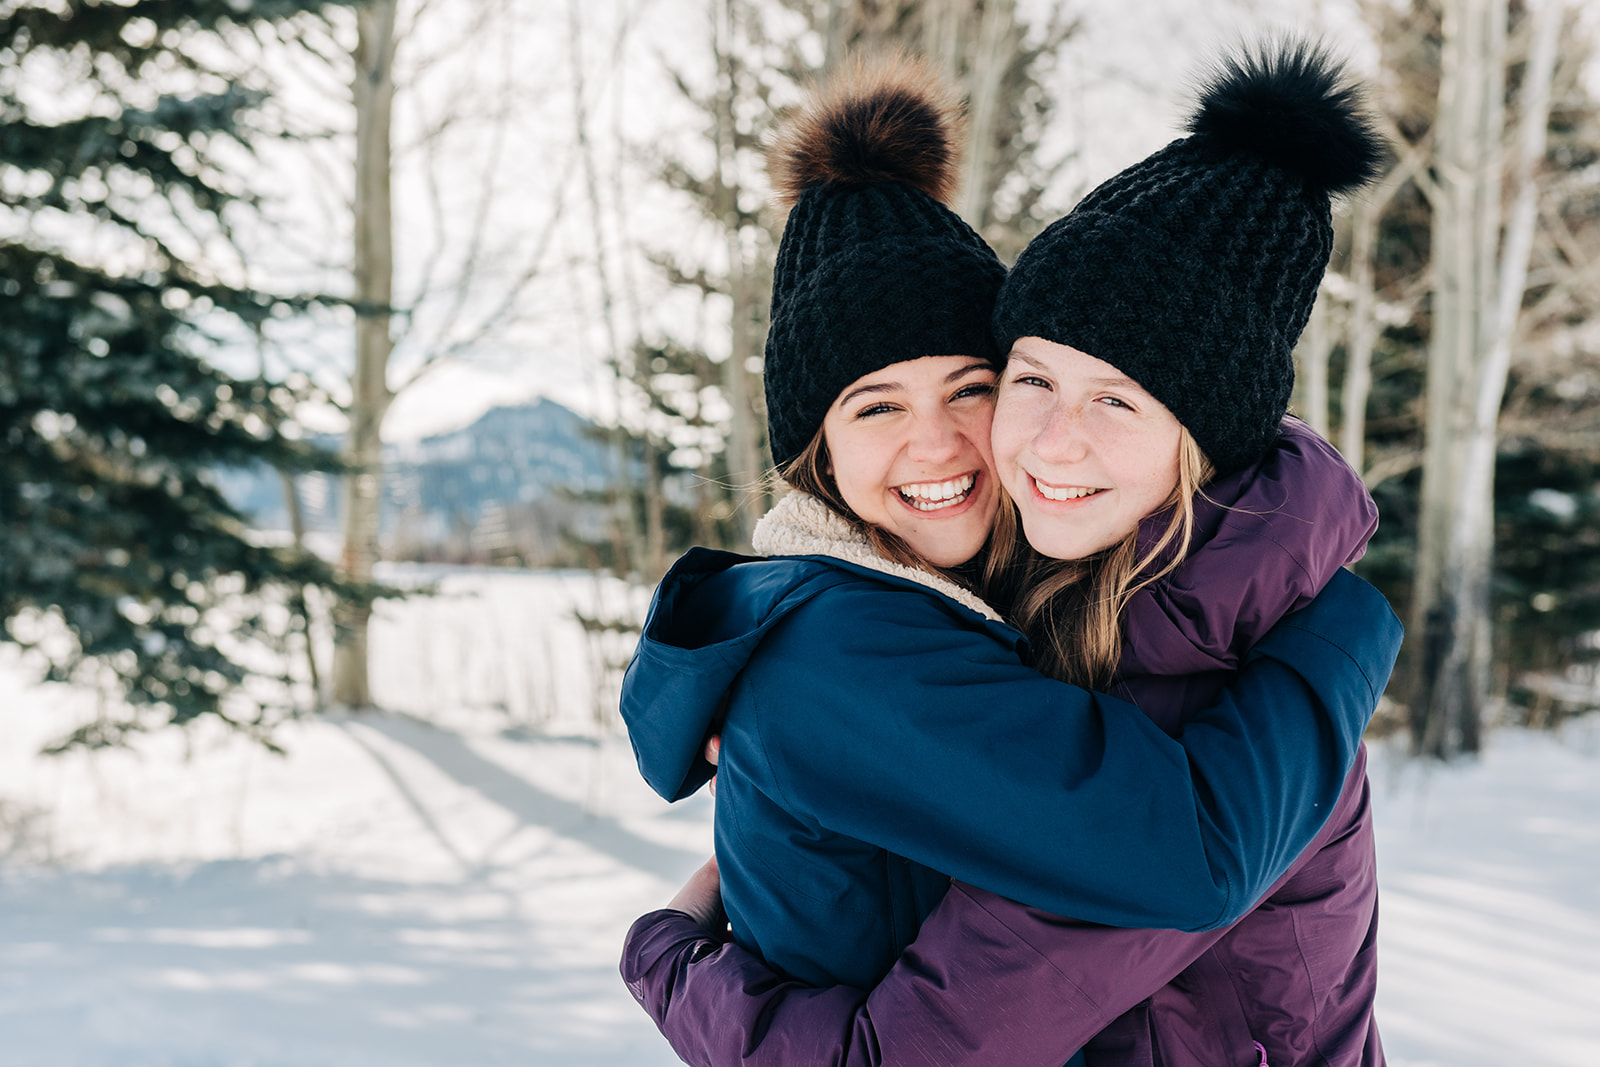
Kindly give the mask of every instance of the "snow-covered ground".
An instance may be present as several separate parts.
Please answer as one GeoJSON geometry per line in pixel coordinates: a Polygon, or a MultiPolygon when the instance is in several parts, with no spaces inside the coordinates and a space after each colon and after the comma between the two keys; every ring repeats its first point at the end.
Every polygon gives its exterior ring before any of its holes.
{"type": "MultiPolygon", "coordinates": [[[[212,731],[155,734],[131,750],[41,758],[36,751],[93,710],[85,693],[29,685],[13,656],[0,657],[0,1066],[157,1067],[576,1065],[647,1067],[677,1062],[615,977],[621,935],[635,916],[661,904],[710,850],[710,805],[703,797],[669,809],[639,783],[626,742],[591,696],[602,659],[569,617],[572,604],[620,615],[628,595],[572,576],[449,574],[443,589],[460,595],[395,607],[373,632],[379,695],[399,712],[292,722],[280,734],[287,758],[212,731]]],[[[1381,1025],[1394,1067],[1491,1067],[1514,1062],[1566,1067],[1600,1064],[1600,721],[1592,716],[1555,735],[1496,732],[1482,761],[1449,768],[1409,765],[1379,750],[1374,761],[1383,886],[1381,1025]]]]}
{"type": "Polygon", "coordinates": [[[1381,895],[1379,1021],[1390,1063],[1396,1067],[1482,1067],[1516,1063],[1589,1067],[1600,1064],[1600,714],[1591,714],[1553,735],[1506,729],[1490,734],[1481,762],[1444,768],[1383,757],[1373,771],[1381,895]]]}

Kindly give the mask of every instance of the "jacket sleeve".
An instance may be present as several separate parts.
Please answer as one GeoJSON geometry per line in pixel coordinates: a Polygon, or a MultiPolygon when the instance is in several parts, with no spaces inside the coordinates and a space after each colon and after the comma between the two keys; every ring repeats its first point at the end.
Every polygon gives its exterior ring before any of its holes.
{"type": "Polygon", "coordinates": [[[884,981],[869,993],[846,985],[816,988],[783,977],[738,944],[718,942],[683,913],[659,910],[638,920],[627,936],[620,968],[625,982],[680,1057],[696,1067],[878,1067],[884,1063],[952,1067],[1057,1067],[1118,1016],[1165,985],[1224,934],[1106,928],[1041,913],[957,882],[884,981]]]}
{"type": "Polygon", "coordinates": [[[625,984],[683,1061],[696,1067],[865,1067],[882,1063],[872,1032],[872,1021],[861,1013],[868,993],[848,986],[810,987],[775,973],[760,957],[731,942],[720,942],[684,913],[664,909],[639,918],[627,934],[620,969],[625,984]]]}
{"type": "Polygon", "coordinates": [[[756,748],[765,758],[767,782],[787,808],[822,833],[842,833],[1043,910],[1114,926],[1199,930],[1228,925],[1244,914],[1313,839],[1331,810],[1398,651],[1401,628],[1380,593],[1343,571],[1309,607],[1275,627],[1253,650],[1235,683],[1173,740],[1130,704],[1043,679],[982,634],[954,626],[933,598],[910,598],[866,583],[842,588],[790,615],[770,639],[779,645],[751,667],[756,748]],[[861,694],[892,694],[864,707],[861,694]]]}
{"type": "MultiPolygon", "coordinates": [[[[786,979],[737,944],[722,945],[681,912],[659,911],[636,921],[626,940],[620,969],[630,989],[683,1060],[705,1067],[875,1067],[883,1063],[954,1067],[1057,1067],[1119,1016],[1166,985],[1234,928],[1195,933],[1105,927],[1047,914],[957,882],[923,924],[914,943],[870,993],[847,986],[815,988],[786,979]]],[[[1325,863],[1326,848],[1339,849],[1365,807],[1364,768],[1357,765],[1332,820],[1266,899],[1286,907],[1279,894],[1312,865],[1325,863]]],[[[1327,872],[1315,874],[1316,896],[1326,893],[1327,872]]]]}
{"type": "Polygon", "coordinates": [[[1339,568],[1360,558],[1378,525],[1378,511],[1359,475],[1330,444],[1299,420],[1287,417],[1275,446],[1260,463],[1208,485],[1196,502],[1195,531],[1188,556],[1168,577],[1132,596],[1125,610],[1125,641],[1119,674],[1129,679],[1235,669],[1244,655],[1281,617],[1307,604],[1339,568]]]}

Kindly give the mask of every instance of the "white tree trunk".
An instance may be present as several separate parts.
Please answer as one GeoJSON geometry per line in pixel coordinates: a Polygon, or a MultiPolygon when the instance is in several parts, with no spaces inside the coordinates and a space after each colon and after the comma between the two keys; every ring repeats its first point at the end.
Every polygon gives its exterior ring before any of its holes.
{"type": "Polygon", "coordinates": [[[765,510],[765,495],[761,487],[764,471],[754,399],[755,385],[749,362],[759,357],[758,301],[767,300],[767,293],[761,292],[746,244],[739,208],[741,189],[737,174],[736,118],[734,114],[739,61],[732,51],[742,13],[740,0],[721,0],[719,44],[717,51],[719,82],[716,122],[717,190],[723,212],[731,306],[731,340],[729,357],[723,366],[722,388],[731,410],[730,431],[726,447],[730,497],[741,547],[749,547],[755,525],[765,510]]]}
{"type": "Polygon", "coordinates": [[[958,82],[960,74],[962,43],[966,33],[966,21],[970,17],[969,0],[922,0],[922,45],[924,54],[951,83],[958,82]]]}
{"type": "Polygon", "coordinates": [[[1351,228],[1350,281],[1353,292],[1347,336],[1346,364],[1341,397],[1340,451],[1353,468],[1368,478],[1365,461],[1365,418],[1372,385],[1372,362],[1379,332],[1375,261],[1381,220],[1389,201],[1429,163],[1421,150],[1409,150],[1378,186],[1368,191],[1355,202],[1351,228]]]}
{"type": "Polygon", "coordinates": [[[1351,280],[1354,291],[1346,347],[1346,362],[1341,395],[1341,421],[1339,448],[1346,461],[1358,472],[1364,472],[1365,417],[1372,381],[1371,365],[1378,332],[1373,258],[1382,204],[1362,200],[1356,207],[1352,224],[1351,260],[1351,280]]]}
{"type": "MultiPolygon", "coordinates": [[[[340,563],[345,578],[356,583],[370,583],[379,550],[379,525],[382,491],[381,423],[393,397],[387,382],[387,363],[393,347],[390,332],[393,266],[390,139],[397,0],[376,0],[357,9],[358,38],[353,89],[356,114],[355,249],[356,348],[345,457],[352,470],[344,478],[344,545],[340,563]]],[[[345,604],[339,612],[333,670],[333,702],[353,709],[371,706],[367,651],[368,608],[345,604]]]]}
{"type": "MultiPolygon", "coordinates": [[[[300,616],[304,627],[305,657],[314,710],[321,710],[323,698],[321,673],[313,641],[313,619],[304,586],[294,589],[291,598],[291,610],[300,616]]],[[[294,474],[280,471],[293,546],[297,551],[304,550],[305,526],[303,508],[294,474]]]]}
{"type": "Polygon", "coordinates": [[[629,357],[618,321],[618,311],[603,220],[605,214],[600,192],[600,181],[590,129],[588,85],[585,64],[580,0],[568,0],[569,56],[573,65],[574,128],[588,209],[596,280],[599,287],[600,317],[606,340],[606,362],[614,388],[617,421],[611,439],[617,470],[610,497],[613,522],[614,569],[622,575],[642,572],[653,579],[660,574],[659,552],[653,551],[649,520],[660,512],[659,478],[654,476],[655,456],[647,425],[643,431],[646,480],[643,504],[647,520],[642,530],[631,476],[633,455],[632,440],[625,421],[629,401],[627,385],[640,371],[629,357]]]}
{"type": "MultiPolygon", "coordinates": [[[[1473,692],[1486,696],[1490,675],[1490,587],[1492,563],[1494,475],[1498,417],[1507,383],[1517,322],[1525,289],[1537,220],[1538,189],[1535,175],[1545,150],[1552,82],[1563,12],[1558,0],[1531,0],[1532,46],[1522,85],[1522,108],[1513,159],[1513,202],[1506,223],[1492,298],[1484,302],[1483,351],[1462,460],[1460,514],[1452,529],[1454,538],[1450,546],[1451,572],[1455,577],[1454,601],[1471,609],[1461,614],[1478,622],[1455,636],[1456,643],[1467,646],[1466,658],[1473,671],[1469,679],[1473,692]]],[[[1464,749],[1476,751],[1478,719],[1474,716],[1459,723],[1464,749]]]]}
{"type": "Polygon", "coordinates": [[[1413,611],[1413,632],[1419,635],[1419,660],[1411,710],[1414,749],[1435,756],[1476,750],[1490,676],[1490,588],[1496,424],[1509,370],[1512,341],[1525,287],[1536,216],[1535,170],[1542,155],[1561,12],[1559,0],[1530,4],[1534,41],[1523,85],[1520,131],[1512,161],[1515,205],[1508,221],[1501,210],[1507,0],[1452,0],[1445,6],[1434,207],[1434,337],[1429,361],[1427,446],[1413,611]]]}
{"type": "Polygon", "coordinates": [[[1325,288],[1318,294],[1305,332],[1298,348],[1299,365],[1297,377],[1302,418],[1311,428],[1324,437],[1330,436],[1329,415],[1329,365],[1334,339],[1332,297],[1325,288]]]}
{"type": "Polygon", "coordinates": [[[1417,673],[1410,707],[1413,749],[1442,757],[1457,747],[1449,726],[1467,714],[1462,705],[1474,697],[1466,683],[1468,643],[1458,639],[1470,622],[1461,618],[1467,607],[1454,599],[1459,577],[1452,573],[1450,551],[1461,509],[1461,446],[1465,428],[1465,399],[1472,394],[1474,364],[1479,348],[1477,311],[1486,295],[1479,288],[1478,242],[1484,160],[1483,121],[1488,0],[1449,0],[1444,4],[1439,99],[1435,121],[1437,189],[1432,204],[1433,332],[1428,362],[1426,439],[1411,631],[1417,636],[1417,673]]]}
{"type": "Polygon", "coordinates": [[[1015,29],[1015,0],[986,0],[978,32],[977,45],[971,56],[966,89],[968,101],[966,143],[956,210],[969,224],[981,232],[986,226],[997,176],[993,162],[996,135],[994,129],[1002,104],[1001,90],[1010,58],[1003,44],[1015,29]]]}

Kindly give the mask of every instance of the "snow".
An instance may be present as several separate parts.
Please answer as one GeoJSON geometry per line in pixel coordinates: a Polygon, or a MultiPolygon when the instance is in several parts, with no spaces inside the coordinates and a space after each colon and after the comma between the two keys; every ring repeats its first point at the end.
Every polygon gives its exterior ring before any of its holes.
{"type": "Polygon", "coordinates": [[[513,575],[484,582],[463,571],[411,574],[437,581],[444,596],[385,606],[373,633],[375,689],[399,706],[421,705],[430,690],[464,700],[426,718],[403,712],[290,721],[279,734],[287,759],[217,730],[155,733],[131,750],[38,757],[37,751],[93,711],[93,696],[55,686],[31,687],[15,657],[0,654],[0,700],[8,725],[0,741],[0,1065],[280,1065],[669,1064],[677,1062],[616,976],[616,957],[631,919],[662,904],[711,850],[708,797],[669,809],[640,782],[625,738],[612,722],[596,723],[589,692],[597,665],[569,607],[622,611],[587,575],[513,575]],[[487,670],[487,649],[518,663],[487,670]],[[535,686],[526,677],[552,668],[557,676],[535,686]]]}
{"type": "MultiPolygon", "coordinates": [[[[615,975],[620,939],[634,917],[662,904],[710,850],[709,798],[668,807],[639,782],[625,736],[592,690],[613,687],[618,649],[594,647],[571,618],[573,606],[612,616],[638,610],[637,593],[580,576],[439,571],[388,576],[433,579],[445,596],[386,606],[372,637],[378,690],[392,712],[293,720],[280,731],[287,758],[211,729],[155,733],[129,750],[41,757],[38,749],[94,711],[92,694],[30,683],[17,658],[0,648],[0,957],[0,1065],[119,1067],[534,1064],[543,1067],[649,1067],[677,1062],[615,975]]],[[[1382,743],[1372,761],[1383,892],[1380,1022],[1393,1067],[1486,1067],[1512,1062],[1591,1067],[1600,1057],[1600,722],[1593,716],[1554,734],[1497,731],[1481,761],[1446,767],[1408,763],[1382,743]]]]}
{"type": "Polygon", "coordinates": [[[1600,724],[1592,714],[1554,735],[1504,729],[1488,736],[1488,750],[1479,763],[1445,769],[1388,758],[1374,771],[1381,894],[1379,1020],[1390,1062],[1398,1067],[1473,1067],[1514,1062],[1572,1065],[1600,1064],[1600,724]]]}

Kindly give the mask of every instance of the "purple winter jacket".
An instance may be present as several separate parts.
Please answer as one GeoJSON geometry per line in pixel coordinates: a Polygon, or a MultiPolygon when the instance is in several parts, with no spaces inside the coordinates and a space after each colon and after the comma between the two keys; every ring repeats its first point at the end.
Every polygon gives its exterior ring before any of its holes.
{"type": "MultiPolygon", "coordinates": [[[[955,884],[894,968],[870,994],[849,987],[811,988],[783,978],[738,945],[723,945],[682,914],[663,910],[641,918],[629,933],[622,962],[623,978],[683,1059],[701,1067],[926,1064],[1060,1067],[1080,1047],[1087,1067],[1382,1067],[1383,1057],[1372,1015],[1375,974],[1376,882],[1364,752],[1322,831],[1257,908],[1229,929],[1197,933],[1107,928],[1047,914],[962,883],[955,884]]],[[[1197,501],[1195,548],[1173,575],[1130,601],[1118,695],[1137,703],[1170,734],[1219,691],[1250,645],[1283,615],[1305,603],[1341,565],[1359,557],[1376,526],[1376,511],[1357,476],[1325,441],[1291,418],[1274,450],[1260,465],[1207,488],[1212,502],[1197,501]]]]}

